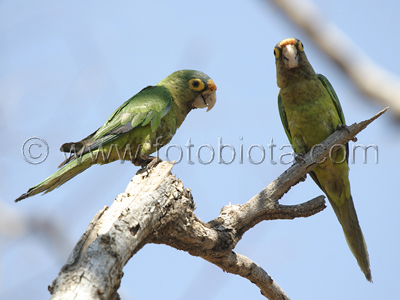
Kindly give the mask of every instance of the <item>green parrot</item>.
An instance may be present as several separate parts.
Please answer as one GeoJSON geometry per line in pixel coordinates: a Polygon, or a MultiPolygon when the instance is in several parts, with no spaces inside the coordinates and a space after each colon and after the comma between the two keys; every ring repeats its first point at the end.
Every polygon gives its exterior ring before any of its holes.
{"type": "MultiPolygon", "coordinates": [[[[345,120],[339,100],[331,84],[323,75],[315,73],[304,52],[303,44],[298,39],[290,38],[281,41],[274,47],[274,55],[276,59],[277,84],[280,89],[278,99],[279,113],[287,136],[295,152],[300,156],[312,150],[313,146],[319,144],[336,130],[345,126],[345,120]]],[[[358,220],[350,190],[348,158],[348,145],[346,145],[319,164],[309,174],[316,183],[327,196],[342,227],[347,243],[358,263],[367,280],[372,282],[369,258],[365,241],[358,220]]]]}
{"type": "Polygon", "coordinates": [[[115,110],[105,124],[96,131],[81,141],[74,143],[67,143],[62,145],[60,151],[74,154],[61,163],[58,171],[17,198],[15,202],[42,192],[46,193],[55,189],[94,164],[104,164],[119,160],[130,160],[134,165],[143,167],[149,164],[154,158],[149,155],[170,142],[176,131],[180,127],[188,113],[195,108],[203,108],[208,107],[207,111],[211,110],[216,102],[216,86],[213,80],[204,73],[193,70],[180,70],[170,75],[154,86],[148,86],[132,97],[115,110]]]}

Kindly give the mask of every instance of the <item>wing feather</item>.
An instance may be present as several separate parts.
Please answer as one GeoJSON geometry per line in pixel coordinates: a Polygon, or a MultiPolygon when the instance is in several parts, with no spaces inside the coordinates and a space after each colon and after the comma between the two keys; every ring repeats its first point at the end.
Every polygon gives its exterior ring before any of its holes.
{"type": "Polygon", "coordinates": [[[80,142],[74,143],[66,143],[61,147],[61,151],[67,151],[71,149],[71,145],[76,144],[75,149],[80,151],[65,160],[59,167],[63,166],[75,158],[113,141],[122,135],[126,134],[136,128],[151,124],[151,129],[154,133],[160,124],[161,120],[168,112],[172,103],[172,96],[166,87],[160,86],[148,86],[122,104],[119,108],[115,110],[106,123],[95,132],[80,142]]]}
{"type": "MultiPolygon", "coordinates": [[[[340,102],[336,93],[333,87],[325,76],[321,74],[317,74],[318,78],[324,86],[330,95],[340,119],[342,125],[345,125],[345,119],[343,111],[340,102]]],[[[346,160],[348,164],[349,154],[349,146],[347,142],[346,147],[346,160]]]]}

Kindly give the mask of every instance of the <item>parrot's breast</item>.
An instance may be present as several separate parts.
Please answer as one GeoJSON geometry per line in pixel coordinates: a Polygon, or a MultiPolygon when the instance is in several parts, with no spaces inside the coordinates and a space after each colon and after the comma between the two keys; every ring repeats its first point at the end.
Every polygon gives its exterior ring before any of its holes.
{"type": "Polygon", "coordinates": [[[310,151],[313,146],[320,143],[336,130],[337,125],[340,124],[340,119],[330,95],[318,80],[305,80],[279,91],[282,99],[282,104],[286,113],[288,124],[288,129],[292,138],[292,142],[295,152],[304,154],[310,151]]]}

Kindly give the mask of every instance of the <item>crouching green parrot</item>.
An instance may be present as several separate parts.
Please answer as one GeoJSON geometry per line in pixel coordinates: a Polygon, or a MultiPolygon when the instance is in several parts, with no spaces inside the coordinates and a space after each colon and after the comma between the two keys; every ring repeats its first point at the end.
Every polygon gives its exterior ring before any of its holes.
{"type": "Polygon", "coordinates": [[[202,72],[191,70],[182,70],[173,73],[154,86],[149,86],[143,89],[120,106],[110,117],[105,124],[92,134],[79,142],[62,144],[60,151],[74,153],[61,164],[58,171],[32,188],[15,200],[16,202],[42,192],[50,192],[94,164],[104,164],[119,160],[129,160],[137,166],[145,166],[155,158],[148,155],[169,143],[191,109],[208,107],[207,112],[216,104],[216,86],[213,80],[202,72]]]}
{"type": "MultiPolygon", "coordinates": [[[[339,100],[333,88],[327,79],[323,75],[315,73],[306,56],[301,41],[293,38],[281,40],[274,48],[274,54],[276,61],[277,84],[280,89],[278,99],[279,113],[287,136],[296,154],[305,154],[311,150],[313,146],[319,144],[339,127],[345,125],[345,120],[339,100]]],[[[358,263],[367,280],[372,281],[369,259],[367,248],[358,220],[350,190],[348,158],[348,144],[326,159],[309,173],[312,178],[326,195],[329,200],[342,227],[347,243],[358,263]]]]}

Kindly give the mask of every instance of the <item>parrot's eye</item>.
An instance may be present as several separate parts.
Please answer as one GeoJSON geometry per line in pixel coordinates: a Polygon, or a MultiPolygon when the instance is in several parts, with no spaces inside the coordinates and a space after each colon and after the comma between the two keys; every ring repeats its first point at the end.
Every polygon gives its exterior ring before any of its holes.
{"type": "Polygon", "coordinates": [[[298,50],[302,52],[304,51],[304,47],[301,41],[298,41],[298,50]]]}
{"type": "Polygon", "coordinates": [[[205,86],[203,82],[200,79],[196,78],[192,78],[189,82],[190,88],[195,91],[199,91],[203,90],[205,86]]]}
{"type": "Polygon", "coordinates": [[[275,58],[279,58],[280,54],[279,50],[276,48],[274,48],[274,54],[275,58]]]}
{"type": "Polygon", "coordinates": [[[198,88],[198,87],[200,84],[198,80],[194,80],[192,83],[192,85],[194,88],[198,88]]]}

